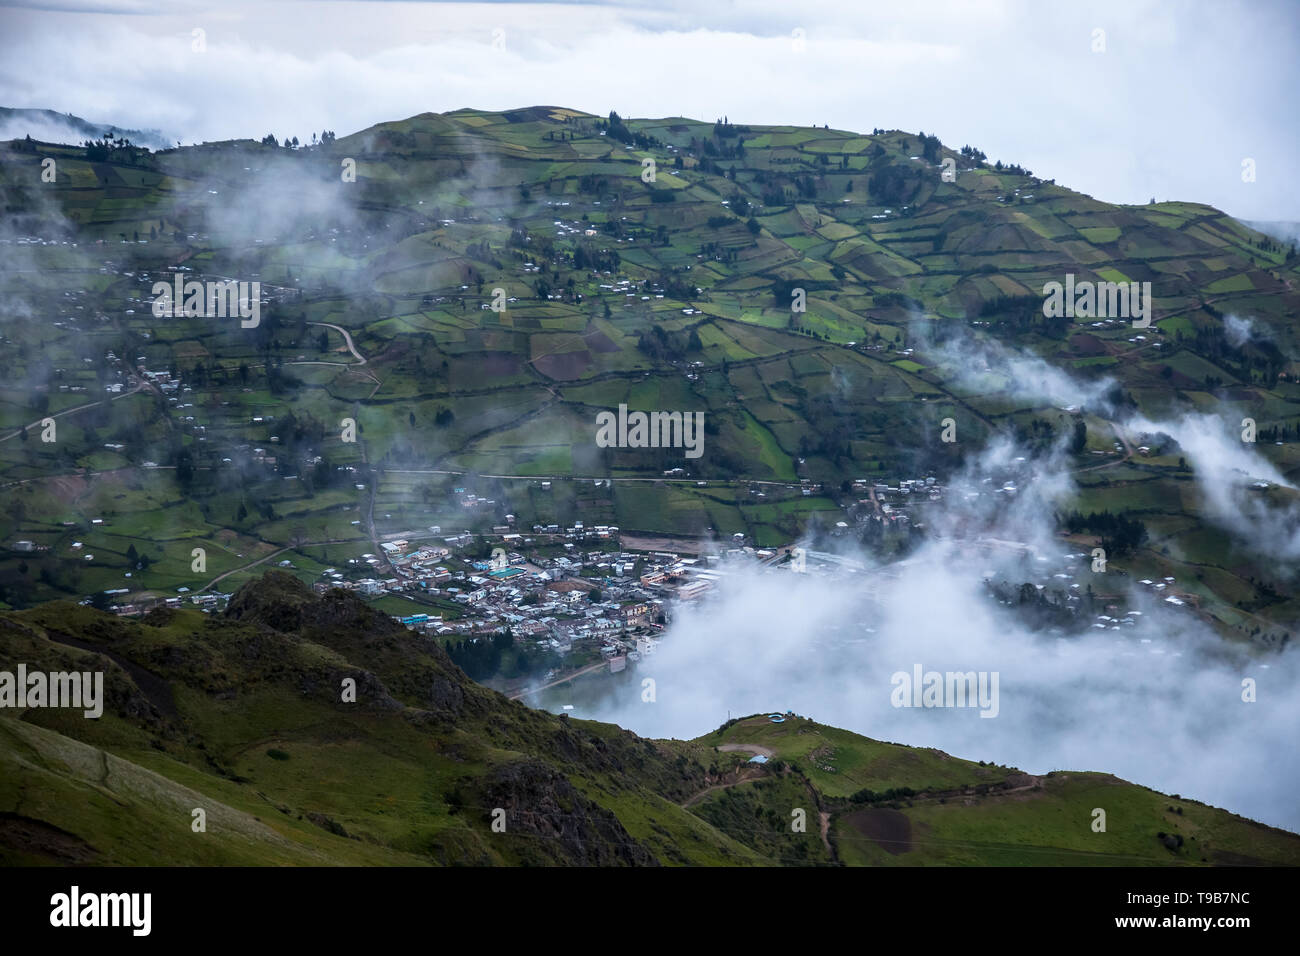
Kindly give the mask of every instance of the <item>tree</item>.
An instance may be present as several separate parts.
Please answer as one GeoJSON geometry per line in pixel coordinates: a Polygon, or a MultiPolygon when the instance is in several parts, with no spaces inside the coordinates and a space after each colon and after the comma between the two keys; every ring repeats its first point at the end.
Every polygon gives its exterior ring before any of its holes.
{"type": "Polygon", "coordinates": [[[192,455],[188,449],[182,449],[177,455],[175,461],[175,475],[182,492],[188,494],[192,485],[195,473],[192,455]]]}
{"type": "Polygon", "coordinates": [[[588,594],[588,598],[591,603],[600,603],[604,598],[603,592],[598,588],[594,588],[588,594]]]}
{"type": "Polygon", "coordinates": [[[1087,429],[1086,424],[1082,419],[1075,423],[1071,447],[1071,452],[1076,455],[1080,454],[1086,449],[1087,443],[1087,429]]]}

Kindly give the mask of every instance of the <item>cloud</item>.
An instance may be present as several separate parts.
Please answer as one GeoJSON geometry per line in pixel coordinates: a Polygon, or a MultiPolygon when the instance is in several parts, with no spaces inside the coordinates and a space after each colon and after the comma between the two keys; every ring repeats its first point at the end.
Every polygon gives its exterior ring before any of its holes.
{"type": "Polygon", "coordinates": [[[1228,532],[1241,548],[1276,559],[1278,573],[1289,573],[1288,563],[1300,559],[1300,499],[1290,493],[1298,490],[1279,470],[1256,451],[1253,440],[1243,440],[1248,428],[1243,417],[1228,413],[1221,415],[1189,414],[1170,420],[1155,421],[1138,415],[1125,423],[1130,430],[1168,435],[1176,441],[1191,465],[1206,517],[1228,532]]]}
{"type": "Polygon", "coordinates": [[[1254,321],[1248,317],[1239,317],[1234,314],[1226,314],[1223,319],[1225,334],[1230,344],[1239,348],[1255,338],[1254,321]]]}
{"type": "Polygon", "coordinates": [[[863,131],[876,127],[931,131],[953,146],[968,143],[1104,200],[1133,203],[1172,198],[1207,202],[1249,218],[1300,217],[1300,199],[1285,171],[1298,148],[1296,126],[1276,121],[1288,111],[1285,89],[1294,88],[1298,19],[1287,5],[1104,3],[1045,10],[1020,0],[859,7],[828,2],[701,5],[682,3],[306,3],[157,6],[88,4],[84,13],[7,7],[0,52],[0,102],[92,114],[129,127],[170,129],[187,142],[329,128],[344,134],[385,120],[466,106],[501,109],[544,103],[633,116],[685,115],[708,121],[725,114],[741,122],[814,124],[863,131]],[[1213,143],[1189,153],[1187,129],[1215,127],[1213,143]],[[1239,165],[1246,156],[1257,161],[1257,181],[1243,184],[1239,165]],[[192,51],[194,28],[205,29],[206,52],[192,51]],[[1095,29],[1106,30],[1106,51],[1092,52],[1095,29]],[[503,30],[504,49],[492,49],[493,30],[503,30]],[[803,53],[791,41],[795,29],[803,30],[803,53]],[[1076,148],[1082,133],[1091,147],[1076,148]]]}
{"type": "MultiPolygon", "coordinates": [[[[1290,738],[1300,716],[1300,659],[1295,651],[1257,656],[1227,645],[1186,606],[1174,606],[1122,576],[1093,573],[1084,555],[1067,556],[1056,532],[1055,515],[1075,491],[1061,437],[1056,447],[1036,457],[999,434],[952,479],[936,512],[926,512],[927,542],[904,561],[883,565],[859,555],[866,570],[833,578],[740,567],[724,578],[711,600],[686,609],[670,627],[657,651],[635,673],[656,681],[656,702],[642,702],[640,683],[630,682],[590,706],[590,715],[654,736],[696,737],[735,715],[790,709],[871,737],[939,748],[962,757],[1011,764],[1034,773],[1062,770],[1104,770],[1165,792],[1182,794],[1277,825],[1300,829],[1294,789],[1300,781],[1300,757],[1290,738]],[[999,673],[998,717],[983,719],[975,708],[895,708],[891,676],[920,666],[926,671],[999,673]],[[1016,595],[1025,584],[1065,610],[1066,624],[1050,625],[1019,607],[1016,595]],[[1258,682],[1257,702],[1242,701],[1242,680],[1258,682]],[[1084,594],[1107,595],[1089,612],[1084,594]],[[1014,477],[1015,491],[1001,491],[1008,476],[1014,477]]],[[[1215,416],[1187,415],[1170,422],[1133,418],[1126,427],[1174,436],[1193,463],[1208,513],[1245,541],[1286,559],[1300,555],[1293,515],[1250,497],[1252,481],[1287,482],[1272,466],[1246,447],[1215,416]]],[[[1015,378],[1028,399],[1085,402],[1090,390],[1035,358],[991,346],[990,363],[1015,378]]]]}
{"type": "MultiPolygon", "coordinates": [[[[1156,420],[1139,414],[1120,417],[1118,422],[1131,433],[1167,435],[1176,442],[1191,465],[1207,518],[1222,528],[1245,550],[1281,561],[1278,571],[1288,573],[1287,563],[1300,559],[1300,499],[1290,493],[1298,489],[1254,447],[1254,438],[1245,441],[1245,414],[1226,412],[1222,414],[1184,413],[1156,420]]],[[[1086,383],[1029,352],[963,332],[937,345],[926,339],[927,323],[915,322],[912,327],[920,337],[927,357],[938,362],[944,374],[963,391],[983,395],[1003,394],[1029,404],[1076,408],[1112,418],[1120,414],[1109,399],[1116,383],[1108,377],[1086,383]]],[[[1251,320],[1229,315],[1224,319],[1228,337],[1251,337],[1254,327],[1251,320]]]]}
{"type": "MultiPolygon", "coordinates": [[[[91,123],[92,129],[81,128],[68,121],[54,117],[29,115],[0,118],[0,141],[20,139],[30,135],[32,139],[40,142],[78,145],[109,132],[109,127],[91,123]]],[[[164,148],[170,143],[157,131],[151,131],[123,134],[121,130],[114,130],[119,135],[126,135],[136,144],[152,149],[164,148]]]]}
{"type": "MultiPolygon", "coordinates": [[[[611,682],[609,696],[577,712],[652,736],[695,737],[740,714],[790,710],[876,738],[938,748],[962,757],[1010,764],[1036,774],[1059,770],[1104,770],[1168,793],[1179,793],[1278,825],[1300,829],[1300,812],[1293,795],[1300,778],[1300,758],[1292,739],[1300,714],[1296,652],[1256,659],[1231,651],[1189,611],[1127,590],[1122,578],[1097,574],[1053,545],[1048,507],[1055,493],[1031,494],[1032,504],[999,510],[980,500],[973,506],[956,487],[945,497],[946,526],[969,528],[966,538],[933,538],[906,561],[836,578],[740,568],[723,578],[712,599],[684,611],[628,683],[611,682]],[[1059,589],[1067,583],[1052,574],[1065,574],[1101,593],[1117,593],[1139,623],[1092,626],[1092,615],[1080,609],[1081,625],[1058,633],[1034,627],[1018,607],[991,598],[987,581],[1006,581],[1013,590],[1038,578],[1059,589]],[[891,704],[892,674],[924,670],[999,674],[998,716],[982,719],[977,708],[899,708],[891,704]],[[1045,542],[1022,558],[989,543],[1015,539],[1045,542]],[[1242,702],[1242,679],[1258,681],[1258,702],[1242,702]],[[642,678],[655,680],[655,701],[643,702],[642,678]]],[[[1037,471],[1056,492],[1068,487],[1068,479],[1039,461],[1037,471]]],[[[973,470],[990,470],[1005,453],[1000,450],[973,470]]]]}
{"type": "Polygon", "coordinates": [[[929,334],[929,322],[913,322],[909,329],[927,358],[939,362],[945,379],[953,381],[960,390],[984,396],[999,394],[1021,401],[1046,403],[1063,408],[1071,406],[1105,414],[1113,411],[1108,395],[1116,384],[1109,376],[1087,382],[1081,381],[1029,351],[1006,345],[992,338],[975,336],[963,329],[938,343],[929,334]]]}
{"type": "MultiPolygon", "coordinates": [[[[1278,571],[1288,573],[1288,563],[1300,559],[1300,499],[1290,493],[1298,490],[1276,467],[1258,453],[1252,441],[1243,440],[1245,414],[1226,412],[1221,414],[1183,413],[1156,420],[1139,414],[1117,419],[1130,433],[1167,435],[1178,444],[1191,466],[1207,517],[1230,534],[1242,549],[1281,561],[1278,571]]],[[[942,365],[944,375],[965,392],[983,395],[1003,394],[1035,406],[1073,407],[1111,418],[1121,415],[1109,399],[1115,384],[1109,377],[1086,383],[1029,352],[963,332],[939,344],[925,340],[926,323],[916,321],[912,327],[920,336],[926,356],[942,365]]],[[[1251,334],[1252,322],[1231,315],[1224,317],[1229,336],[1251,334]]]]}

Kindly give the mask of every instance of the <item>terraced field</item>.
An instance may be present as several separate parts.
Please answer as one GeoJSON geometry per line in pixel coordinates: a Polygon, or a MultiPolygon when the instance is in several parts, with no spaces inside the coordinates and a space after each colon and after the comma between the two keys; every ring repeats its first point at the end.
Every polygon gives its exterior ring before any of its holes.
{"type": "MultiPolygon", "coordinates": [[[[734,535],[773,545],[797,538],[814,514],[833,524],[854,511],[845,482],[953,472],[994,433],[1073,425],[1059,402],[1019,391],[1014,376],[972,368],[973,344],[988,343],[1041,359],[1155,417],[1181,407],[1249,414],[1270,437],[1257,448],[1285,477],[1297,478],[1300,417],[1295,250],[1196,202],[1119,207],[905,130],[852,131],[601,117],[552,106],[420,115],[295,150],[244,140],[153,152],[118,144],[103,150],[20,142],[0,145],[0,180],[9,221],[1,277],[6,376],[0,386],[0,542],[33,541],[33,553],[0,552],[0,601],[11,605],[117,587],[152,593],[202,587],[228,571],[236,585],[262,555],[283,551],[305,577],[336,550],[375,549],[382,536],[433,525],[483,532],[513,513],[519,526],[592,517],[645,533],[734,535]],[[1080,281],[1151,282],[1155,322],[1140,332],[1124,321],[1064,322],[1043,316],[1042,288],[1071,274],[1080,281]],[[261,282],[261,323],[151,315],[152,284],[176,274],[261,282]],[[596,414],[618,407],[705,413],[704,454],[688,459],[679,448],[599,448],[596,414]],[[1227,315],[1249,318],[1261,335],[1239,344],[1225,332],[1227,315]],[[460,485],[495,503],[471,513],[453,499],[460,485]],[[575,498],[569,483],[598,477],[615,482],[575,498]],[[950,416],[968,441],[946,445],[938,434],[950,416]],[[57,161],[57,181],[40,183],[44,157],[57,161]],[[57,421],[57,441],[37,440],[47,416],[57,421]],[[210,566],[191,572],[189,554],[206,548],[210,566]],[[954,182],[939,176],[945,158],[957,164],[954,182]]],[[[1137,563],[1211,557],[1185,526],[1201,506],[1174,458],[1136,462],[1108,447],[1105,420],[1091,417],[1077,508],[1140,515],[1156,531],[1137,563]]],[[[1232,552],[1205,578],[1226,619],[1243,582],[1271,574],[1254,555],[1232,552]]],[[[1250,613],[1269,618],[1272,598],[1261,592],[1250,613]]]]}

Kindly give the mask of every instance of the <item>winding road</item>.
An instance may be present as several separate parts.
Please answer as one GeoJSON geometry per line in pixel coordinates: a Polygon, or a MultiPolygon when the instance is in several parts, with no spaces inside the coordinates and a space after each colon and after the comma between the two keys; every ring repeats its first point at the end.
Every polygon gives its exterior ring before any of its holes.
{"type": "Polygon", "coordinates": [[[342,336],[349,351],[358,360],[357,365],[367,365],[367,359],[358,351],[348,330],[338,325],[329,323],[319,322],[307,322],[308,325],[327,327],[338,331],[342,336]]]}

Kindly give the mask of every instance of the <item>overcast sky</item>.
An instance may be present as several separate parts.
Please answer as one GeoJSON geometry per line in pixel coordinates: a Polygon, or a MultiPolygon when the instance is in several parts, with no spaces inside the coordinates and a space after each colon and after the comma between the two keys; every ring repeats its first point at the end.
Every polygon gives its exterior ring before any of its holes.
{"type": "Polygon", "coordinates": [[[239,136],[298,135],[327,128],[343,135],[377,122],[462,107],[497,109],[543,104],[636,116],[729,117],[733,122],[815,124],[860,131],[881,127],[936,133],[948,146],[977,145],[992,159],[1018,162],[1042,176],[1110,202],[1146,202],[1149,198],[1205,201],[1246,220],[1300,220],[1300,195],[1291,166],[1300,150],[1294,95],[1300,87],[1300,5],[1291,0],[1247,2],[1036,2],[1017,0],[926,0],[912,3],[767,0],[555,3],[359,2],[144,0],[0,0],[0,106],[47,108],[129,128],[157,128],[186,143],[239,136]],[[1243,182],[1244,159],[1254,159],[1255,182],[1243,182]],[[205,51],[194,52],[194,29],[204,30],[205,51]]]}

